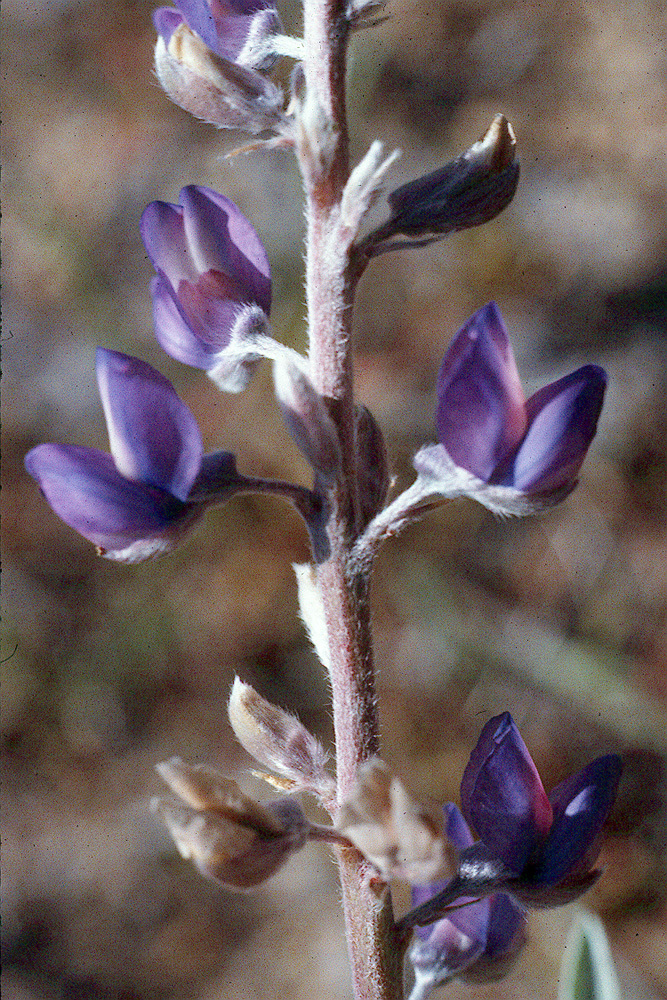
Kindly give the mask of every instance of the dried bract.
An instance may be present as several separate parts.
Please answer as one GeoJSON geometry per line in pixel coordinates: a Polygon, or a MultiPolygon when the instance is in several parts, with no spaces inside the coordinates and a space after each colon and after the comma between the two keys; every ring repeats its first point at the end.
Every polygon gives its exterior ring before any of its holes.
{"type": "Polygon", "coordinates": [[[236,737],[249,754],[266,767],[289,779],[296,789],[302,788],[315,791],[319,794],[329,794],[333,787],[333,779],[326,769],[328,757],[320,743],[300,722],[296,717],[274,705],[259,695],[253,688],[236,677],[232,689],[228,705],[229,718],[236,737]]]}
{"type": "Polygon", "coordinates": [[[424,883],[440,876],[447,866],[446,844],[441,810],[419,804],[409,795],[400,781],[393,776],[381,760],[374,758],[360,766],[354,786],[341,805],[336,828],[351,840],[361,853],[376,866],[386,880],[400,878],[415,883],[424,883]]]}
{"type": "Polygon", "coordinates": [[[157,770],[173,792],[179,796],[178,800],[154,799],[153,807],[163,818],[182,856],[193,860],[202,874],[234,889],[246,890],[261,884],[283,866],[292,854],[302,848],[308,839],[309,824],[297,802],[288,796],[264,807],[242,793],[237,784],[205,766],[191,767],[178,758],[157,765],[157,770]]]}

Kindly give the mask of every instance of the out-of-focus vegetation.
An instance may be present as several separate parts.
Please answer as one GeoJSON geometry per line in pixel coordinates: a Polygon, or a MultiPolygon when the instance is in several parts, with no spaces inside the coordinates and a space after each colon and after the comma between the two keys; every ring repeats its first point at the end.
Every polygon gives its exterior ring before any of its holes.
{"type": "MultiPolygon", "coordinates": [[[[335,871],[325,850],[310,848],[258,894],[238,897],[208,885],[183,861],[146,806],[160,786],[152,764],[172,755],[217,765],[263,795],[226,723],[225,700],[235,671],[330,741],[326,683],[299,625],[291,564],[308,558],[300,519],[279,502],[243,497],[208,515],[205,527],[171,558],[134,568],[109,564],[52,514],[22,467],[23,454],[39,440],[58,440],[107,448],[92,364],[96,344],[142,356],[170,377],[201,422],[207,447],[234,450],[242,472],[307,479],[307,471],[281,425],[265,369],[242,397],[223,397],[200,375],[163,356],[152,339],[147,261],[137,232],[140,212],[154,198],[173,200],[184,183],[207,183],[236,200],[263,236],[273,264],[276,336],[303,347],[302,224],[298,177],[288,153],[256,153],[227,161],[220,158],[238,140],[192,121],[166,100],[151,74],[151,3],[6,3],[4,7],[3,617],[4,987],[15,1000],[209,998],[325,1000],[350,996],[335,871]]],[[[626,995],[636,1000],[667,997],[667,146],[666,20],[663,0],[419,3],[394,0],[387,23],[353,39],[350,103],[355,157],[376,137],[405,151],[391,179],[395,187],[464,150],[502,110],[516,129],[523,173],[514,203],[497,221],[428,248],[380,258],[368,267],[356,310],[358,392],[384,428],[399,484],[409,483],[411,453],[433,437],[434,383],[441,354],[464,318],[493,296],[505,316],[528,391],[589,359],[607,367],[611,382],[601,424],[577,490],[558,511],[537,520],[502,524],[471,503],[452,503],[386,546],[377,569],[374,598],[385,757],[418,795],[455,799],[466,758],[485,719],[510,708],[549,786],[607,749],[625,753],[626,774],[602,858],[606,873],[585,901],[604,918],[626,995]]],[[[487,988],[450,988],[450,997],[556,998],[559,961],[573,912],[567,908],[531,916],[532,942],[510,979],[487,988]]],[[[282,8],[285,21],[298,30],[298,11],[282,8]]]]}

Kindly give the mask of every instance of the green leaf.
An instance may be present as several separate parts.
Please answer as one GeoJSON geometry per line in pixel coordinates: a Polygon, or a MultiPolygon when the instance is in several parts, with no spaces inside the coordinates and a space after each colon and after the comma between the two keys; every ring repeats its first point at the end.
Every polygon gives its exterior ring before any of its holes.
{"type": "Polygon", "coordinates": [[[621,992],[606,934],[602,922],[590,913],[581,913],[574,921],[569,934],[562,964],[558,1000],[621,1000],[621,992]]]}

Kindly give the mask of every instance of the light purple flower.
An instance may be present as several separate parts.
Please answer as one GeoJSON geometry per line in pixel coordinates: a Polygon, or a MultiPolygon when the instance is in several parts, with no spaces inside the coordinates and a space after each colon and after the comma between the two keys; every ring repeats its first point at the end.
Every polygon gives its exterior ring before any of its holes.
{"type": "Polygon", "coordinates": [[[178,9],[162,7],[155,11],[153,19],[158,35],[155,50],[155,69],[158,80],[170,99],[197,118],[222,128],[238,128],[255,135],[265,131],[282,132],[287,128],[283,93],[262,70],[269,69],[276,61],[278,37],[282,40],[281,49],[289,54],[292,40],[277,34],[282,28],[275,9],[253,4],[237,4],[232,7],[218,3],[212,6],[201,0],[185,0],[178,9]]]}
{"type": "MultiPolygon", "coordinates": [[[[455,977],[480,981],[498,978],[508,972],[526,942],[526,921],[524,911],[505,894],[499,893],[477,901],[464,897],[456,901],[461,908],[452,910],[445,916],[428,926],[415,928],[415,936],[408,952],[409,959],[415,971],[415,984],[410,1000],[425,1000],[436,987],[455,977]]],[[[473,844],[473,838],[463,817],[455,804],[447,803],[444,808],[447,838],[460,852],[473,844]]],[[[416,887],[412,891],[412,903],[415,908],[430,900],[446,887],[447,882],[439,881],[429,885],[416,887]]]]}
{"type": "Polygon", "coordinates": [[[520,381],[506,329],[496,304],[491,302],[474,314],[456,335],[442,363],[437,385],[438,403],[436,420],[440,441],[452,462],[488,484],[512,488],[524,494],[561,500],[575,487],[579,470],[595,433],[606,386],[606,374],[596,365],[587,365],[543,388],[526,401],[520,381]]]}
{"type": "Polygon", "coordinates": [[[176,0],[177,11],[171,7],[160,7],[153,13],[154,23],[161,36],[169,35],[183,22],[205,42],[209,49],[224,59],[250,69],[268,69],[275,61],[275,56],[265,44],[271,35],[283,33],[283,27],[276,9],[272,3],[261,0],[237,0],[227,3],[216,0],[176,0]]]}
{"type": "Polygon", "coordinates": [[[178,205],[157,201],[149,204],[142,215],[141,234],[149,257],[158,274],[152,284],[154,322],[156,338],[166,352],[179,361],[206,370],[226,389],[234,391],[244,387],[254,364],[262,353],[271,302],[271,284],[268,258],[255,230],[233,202],[209,188],[189,186],[181,190],[178,205]]]}
{"type": "Polygon", "coordinates": [[[211,504],[221,502],[244,487],[246,481],[237,474],[233,455],[223,452],[204,456],[201,435],[192,413],[176,394],[170,382],[145,362],[113,351],[98,349],[96,357],[97,378],[109,435],[111,455],[92,448],[44,443],[31,450],[24,461],[28,472],[36,479],[49,504],[63,520],[99,548],[100,554],[117,561],[135,562],[171,550],[211,504]]]}
{"type": "Polygon", "coordinates": [[[510,714],[505,712],[486,723],[463,776],[461,791],[463,814],[481,839],[461,852],[457,874],[439,895],[412,911],[403,920],[404,927],[426,924],[442,916],[452,902],[464,896],[487,896],[496,891],[507,892],[524,905],[555,906],[576,898],[588,889],[601,874],[592,868],[599,852],[601,829],[615,800],[622,769],[621,758],[613,754],[598,758],[560,784],[547,796],[530,755],[510,714]]]}

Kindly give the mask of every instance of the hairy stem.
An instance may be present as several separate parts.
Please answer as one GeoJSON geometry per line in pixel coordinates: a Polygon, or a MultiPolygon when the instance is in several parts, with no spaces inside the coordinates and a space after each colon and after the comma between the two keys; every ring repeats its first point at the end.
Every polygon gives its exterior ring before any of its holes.
{"type": "MultiPolygon", "coordinates": [[[[342,470],[331,495],[332,511],[328,526],[331,557],[318,568],[318,582],[323,595],[329,639],[339,802],[350,788],[359,763],[379,751],[379,729],[371,637],[368,574],[352,570],[351,554],[360,524],[356,464],[356,441],[351,342],[352,304],[359,273],[351,258],[352,238],[341,222],[341,197],[349,172],[345,93],[346,51],[349,27],[343,0],[304,0],[305,68],[306,91],[299,155],[306,191],[306,288],[308,311],[311,375],[318,391],[327,399],[341,444],[342,470]]],[[[355,850],[343,849],[338,852],[348,944],[356,1000],[399,1000],[402,996],[401,949],[396,935],[389,889],[371,878],[368,865],[355,850]]]]}

